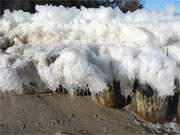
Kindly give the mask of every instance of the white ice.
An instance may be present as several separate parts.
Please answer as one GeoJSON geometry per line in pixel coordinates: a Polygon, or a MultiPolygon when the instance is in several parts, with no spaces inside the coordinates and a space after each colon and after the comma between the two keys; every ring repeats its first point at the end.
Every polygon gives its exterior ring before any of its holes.
{"type": "Polygon", "coordinates": [[[8,90],[23,91],[23,85],[29,85],[32,81],[34,76],[34,81],[38,84],[43,82],[44,86],[54,91],[61,85],[71,92],[79,88],[85,89],[88,87],[91,92],[99,92],[104,90],[108,90],[110,85],[112,85],[113,80],[120,81],[121,90],[124,96],[128,96],[132,91],[134,82],[137,78],[143,84],[149,84],[152,88],[158,92],[159,96],[173,95],[175,87],[174,82],[175,79],[180,79],[180,15],[176,14],[171,10],[167,9],[163,11],[153,11],[144,9],[131,13],[123,14],[118,8],[114,9],[101,7],[97,9],[87,9],[83,7],[80,9],[49,6],[36,6],[36,13],[32,14],[21,11],[17,11],[11,12],[7,10],[0,20],[0,47],[1,51],[0,58],[0,89],[4,91],[8,90]]]}

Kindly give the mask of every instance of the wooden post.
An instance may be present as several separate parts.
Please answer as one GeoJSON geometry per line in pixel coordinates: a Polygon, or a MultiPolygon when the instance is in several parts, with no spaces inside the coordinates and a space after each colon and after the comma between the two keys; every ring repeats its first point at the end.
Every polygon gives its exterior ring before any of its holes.
{"type": "Polygon", "coordinates": [[[150,97],[146,95],[139,90],[136,90],[136,92],[132,94],[134,95],[133,96],[131,105],[131,109],[137,114],[145,120],[149,122],[156,123],[164,123],[166,121],[166,117],[168,106],[168,98],[166,97],[159,97],[155,95],[150,97]]]}
{"type": "Polygon", "coordinates": [[[117,82],[114,81],[113,83],[113,87],[112,87],[108,90],[103,90],[105,91],[96,94],[95,97],[95,101],[99,104],[106,107],[115,108],[120,108],[125,107],[126,103],[126,101],[125,97],[121,94],[120,83],[119,81],[117,82]]]}
{"type": "Polygon", "coordinates": [[[177,109],[176,104],[177,106],[177,97],[176,92],[174,96],[161,96],[163,97],[158,96],[157,92],[150,87],[150,85],[146,84],[147,85],[136,84],[135,90],[134,90],[132,98],[131,107],[130,107],[132,111],[133,111],[138,115],[145,120],[149,122],[156,123],[163,123],[167,121],[172,121],[175,116],[177,109]]]}

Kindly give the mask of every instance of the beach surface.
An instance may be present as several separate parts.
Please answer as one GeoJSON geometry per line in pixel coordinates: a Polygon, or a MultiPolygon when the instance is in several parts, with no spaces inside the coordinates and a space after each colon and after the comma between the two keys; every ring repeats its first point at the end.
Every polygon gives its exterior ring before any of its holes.
{"type": "Polygon", "coordinates": [[[151,134],[158,134],[158,132],[154,130],[147,127],[138,120],[133,114],[126,110],[114,109],[106,108],[98,105],[91,99],[93,98],[88,96],[82,97],[72,97],[60,94],[48,93],[49,94],[27,95],[19,95],[19,96],[11,94],[4,94],[0,96],[0,129],[1,135],[38,135],[86,135],[128,135],[151,134]]]}

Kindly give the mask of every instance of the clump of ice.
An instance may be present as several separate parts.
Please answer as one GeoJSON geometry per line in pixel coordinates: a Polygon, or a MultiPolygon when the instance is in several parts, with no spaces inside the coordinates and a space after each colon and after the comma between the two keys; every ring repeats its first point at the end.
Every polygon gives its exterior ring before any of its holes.
{"type": "Polygon", "coordinates": [[[6,91],[7,89],[7,91],[16,90],[16,92],[21,93],[22,91],[22,84],[20,80],[21,80],[17,74],[16,70],[10,67],[0,67],[0,73],[1,71],[0,80],[0,87],[2,91],[6,91]]]}
{"type": "Polygon", "coordinates": [[[5,50],[2,47],[6,41],[4,37],[0,35],[0,48],[4,54],[0,55],[0,66],[5,74],[0,74],[1,82],[1,90],[20,90],[24,83],[29,84],[33,79],[38,80],[37,83],[43,81],[46,87],[54,91],[61,86],[72,92],[78,88],[85,89],[88,87],[91,92],[97,92],[109,89],[109,86],[112,86],[114,80],[120,83],[122,95],[128,96],[132,91],[134,82],[137,78],[143,84],[149,84],[152,88],[158,92],[159,96],[169,95],[173,95],[175,87],[174,82],[175,78],[180,80],[180,56],[178,52],[180,44],[180,15],[174,13],[171,8],[167,8],[163,11],[138,10],[136,12],[124,14],[117,7],[116,9],[101,7],[97,9],[87,9],[83,7],[80,9],[49,6],[36,6],[37,13],[33,14],[17,11],[11,12],[7,10],[0,20],[0,33],[3,33],[9,40],[14,42],[13,46],[5,46],[5,50]],[[17,61],[17,57],[21,58],[19,64],[15,64],[10,62],[9,58],[13,58],[14,61],[17,61]],[[23,66],[29,60],[33,62],[33,68],[29,65],[23,66]]]}
{"type": "Polygon", "coordinates": [[[40,76],[43,81],[47,83],[48,87],[54,91],[61,85],[72,92],[77,89],[80,88],[84,89],[88,87],[91,91],[92,92],[96,92],[101,91],[108,88],[107,85],[108,81],[111,81],[111,75],[109,67],[110,67],[109,63],[104,59],[100,56],[98,56],[98,48],[96,48],[89,46],[75,46],[65,45],[64,47],[55,45],[53,49],[51,47],[53,46],[46,46],[47,48],[41,51],[42,47],[33,47],[28,49],[24,51],[24,56],[29,57],[33,54],[33,59],[34,59],[38,62],[37,67],[40,76]]]}
{"type": "Polygon", "coordinates": [[[22,93],[28,90],[26,88],[32,89],[31,85],[35,85],[37,86],[36,88],[40,87],[42,84],[42,83],[38,74],[38,72],[35,66],[31,60],[27,60],[17,56],[14,56],[7,54],[1,52],[0,55],[0,89],[3,91],[15,91],[18,93],[22,93]]]}
{"type": "Polygon", "coordinates": [[[176,61],[167,56],[166,53],[162,52],[162,50],[158,48],[153,48],[145,47],[147,48],[142,48],[142,50],[140,54],[138,56],[139,61],[140,59],[139,66],[139,72],[138,77],[141,83],[147,83],[151,85],[153,89],[157,89],[159,95],[173,95],[174,93],[173,89],[175,89],[175,85],[174,84],[175,78],[179,78],[178,77],[179,68],[176,65],[176,61]]]}

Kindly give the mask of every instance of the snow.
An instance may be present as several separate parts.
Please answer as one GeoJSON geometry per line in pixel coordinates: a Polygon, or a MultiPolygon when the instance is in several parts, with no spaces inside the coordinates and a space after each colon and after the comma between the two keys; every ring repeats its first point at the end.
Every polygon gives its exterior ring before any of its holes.
{"type": "Polygon", "coordinates": [[[136,124],[140,125],[147,128],[151,134],[173,134],[177,135],[180,134],[180,130],[179,126],[175,121],[174,119],[172,122],[167,122],[163,124],[155,123],[150,123],[145,121],[141,121],[135,120],[136,124]]]}
{"type": "Polygon", "coordinates": [[[41,87],[42,83],[39,76],[38,75],[36,67],[34,65],[31,60],[26,60],[22,58],[17,56],[13,56],[6,54],[5,54],[2,52],[1,51],[0,58],[0,74],[1,72],[0,79],[0,90],[5,91],[15,91],[15,92],[20,94],[23,93],[26,88],[31,87],[31,89],[34,88],[29,85],[37,85],[36,89],[41,87]]]}
{"type": "Polygon", "coordinates": [[[87,9],[83,7],[81,9],[50,6],[45,6],[36,6],[36,13],[32,14],[21,11],[15,11],[11,12],[7,10],[0,20],[0,47],[1,51],[0,60],[0,70],[3,72],[0,75],[0,87],[2,91],[9,91],[13,90],[23,92],[23,88],[24,84],[29,86],[32,81],[37,84],[43,83],[44,87],[54,91],[61,85],[72,93],[79,88],[84,89],[88,89],[93,93],[97,93],[105,90],[109,90],[109,86],[112,86],[113,81],[120,81],[121,90],[124,96],[127,96],[132,92],[134,82],[137,78],[141,84],[148,84],[157,92],[159,96],[173,95],[175,87],[174,80],[180,78],[180,15],[174,13],[171,7],[167,8],[163,11],[156,11],[143,9],[132,13],[123,14],[117,7],[116,9],[101,7],[97,9],[87,9]],[[12,63],[10,59],[14,59],[12,63]]]}

